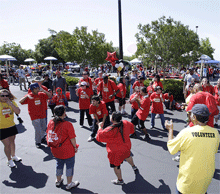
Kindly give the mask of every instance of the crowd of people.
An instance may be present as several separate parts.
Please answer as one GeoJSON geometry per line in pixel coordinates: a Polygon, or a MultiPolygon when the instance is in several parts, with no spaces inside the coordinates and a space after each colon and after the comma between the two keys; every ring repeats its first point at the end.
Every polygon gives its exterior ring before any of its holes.
{"type": "MultiPolygon", "coordinates": [[[[179,193],[205,193],[211,181],[215,168],[215,158],[219,145],[219,132],[213,127],[218,127],[220,104],[220,79],[218,79],[217,85],[214,87],[209,83],[207,78],[203,78],[201,83],[193,68],[188,69],[189,73],[184,78],[184,83],[183,92],[185,100],[181,107],[186,110],[188,119],[186,127],[174,139],[172,122],[165,121],[164,112],[166,108],[172,110],[175,108],[175,102],[172,94],[168,92],[163,93],[163,85],[160,79],[160,75],[156,74],[148,87],[144,86],[145,72],[137,69],[132,70],[131,73],[119,78],[118,84],[111,80],[107,74],[103,74],[103,70],[98,72],[98,77],[91,76],[87,68],[82,73],[82,77],[79,81],[76,94],[79,98],[80,126],[84,128],[84,119],[85,113],[92,132],[88,139],[88,142],[95,140],[106,143],[110,167],[114,169],[117,179],[111,182],[118,185],[124,184],[122,177],[120,166],[125,159],[129,163],[134,171],[138,170],[133,161],[131,154],[131,143],[130,138],[136,137],[136,130],[142,131],[144,135],[143,139],[149,142],[151,138],[145,125],[146,118],[151,114],[151,129],[155,128],[155,118],[160,117],[162,129],[168,132],[168,149],[171,154],[181,153],[175,157],[175,161],[180,161],[179,172],[177,183],[177,189],[179,193]],[[131,104],[131,114],[130,121],[121,119],[129,114],[124,110],[128,103],[131,104]],[[116,112],[116,102],[120,103],[116,112]],[[130,92],[126,91],[130,85],[130,92]]],[[[57,164],[56,169],[56,186],[60,186],[63,182],[62,178],[64,165],[65,163],[66,167],[67,184],[66,189],[70,189],[79,185],[78,181],[72,182],[75,159],[75,154],[78,149],[75,132],[72,123],[64,120],[67,116],[66,111],[69,105],[66,96],[67,84],[65,78],[61,76],[61,71],[56,71],[56,78],[52,81],[47,73],[44,78],[36,77],[30,85],[26,95],[19,100],[19,104],[28,104],[28,110],[35,132],[35,143],[37,148],[41,148],[42,144],[47,144],[51,149],[52,153],[56,159],[57,164]],[[51,109],[53,117],[47,125],[47,109],[48,105],[51,109]]],[[[0,128],[1,132],[1,140],[4,145],[4,150],[8,160],[8,166],[12,168],[16,166],[14,162],[21,161],[21,158],[15,155],[15,144],[14,142],[17,131],[14,121],[13,113],[19,114],[20,110],[18,106],[14,101],[15,97],[11,94],[8,83],[0,76],[0,84],[1,120],[3,124],[0,128]]]]}

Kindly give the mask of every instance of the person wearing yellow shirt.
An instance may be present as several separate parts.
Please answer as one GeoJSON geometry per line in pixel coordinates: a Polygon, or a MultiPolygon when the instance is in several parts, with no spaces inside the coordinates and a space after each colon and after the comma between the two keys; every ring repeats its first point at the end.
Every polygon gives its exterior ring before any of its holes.
{"type": "Polygon", "coordinates": [[[219,134],[217,129],[211,127],[205,124],[209,121],[208,120],[210,115],[209,110],[206,105],[202,104],[195,104],[191,111],[191,120],[195,126],[181,130],[177,136],[173,139],[173,126],[172,119],[170,122],[166,120],[165,125],[169,132],[167,146],[169,151],[172,155],[180,151],[181,153],[180,157],[179,172],[176,185],[178,193],[188,194],[190,193],[199,194],[203,194],[207,192],[208,187],[210,184],[215,171],[215,154],[217,153],[219,145],[219,134]]]}
{"type": "Polygon", "coordinates": [[[16,103],[15,104],[14,99],[15,97],[6,89],[1,89],[0,92],[0,123],[1,121],[0,130],[0,139],[1,141],[4,145],[4,151],[6,156],[7,156],[8,161],[7,163],[10,168],[16,167],[14,161],[19,162],[17,161],[21,161],[21,158],[17,157],[15,154],[15,138],[17,133],[18,133],[14,120],[14,113],[19,115],[20,111],[20,110],[16,103]]]}

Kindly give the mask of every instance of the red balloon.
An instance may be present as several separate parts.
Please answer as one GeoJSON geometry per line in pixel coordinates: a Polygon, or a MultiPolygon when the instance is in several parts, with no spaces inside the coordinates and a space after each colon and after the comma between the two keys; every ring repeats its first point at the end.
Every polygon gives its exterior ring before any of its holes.
{"type": "Polygon", "coordinates": [[[111,62],[112,65],[115,66],[115,61],[119,59],[116,57],[116,52],[110,53],[111,52],[107,52],[107,57],[108,58],[104,59],[110,62],[111,62]]]}
{"type": "Polygon", "coordinates": [[[112,66],[115,66],[116,62],[114,61],[115,62],[111,62],[112,66]]]}

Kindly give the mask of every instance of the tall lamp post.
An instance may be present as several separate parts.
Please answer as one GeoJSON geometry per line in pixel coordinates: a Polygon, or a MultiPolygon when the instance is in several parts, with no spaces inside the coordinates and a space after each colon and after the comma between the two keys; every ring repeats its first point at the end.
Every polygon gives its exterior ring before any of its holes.
{"type": "MultiPolygon", "coordinates": [[[[119,25],[119,58],[123,63],[123,48],[122,33],[122,25],[121,10],[121,0],[118,0],[118,9],[119,25]]],[[[122,76],[123,76],[124,70],[124,68],[123,68],[120,73],[121,75],[122,76]]]]}
{"type": "Polygon", "coordinates": [[[196,35],[198,31],[198,26],[196,26],[196,35]]]}

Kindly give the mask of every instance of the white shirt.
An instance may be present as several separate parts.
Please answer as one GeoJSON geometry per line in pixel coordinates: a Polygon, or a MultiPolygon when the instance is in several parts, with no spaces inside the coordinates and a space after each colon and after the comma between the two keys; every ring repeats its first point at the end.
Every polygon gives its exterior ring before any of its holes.
{"type": "Polygon", "coordinates": [[[19,69],[16,71],[18,74],[19,78],[25,78],[25,71],[23,69],[19,69]]]}

